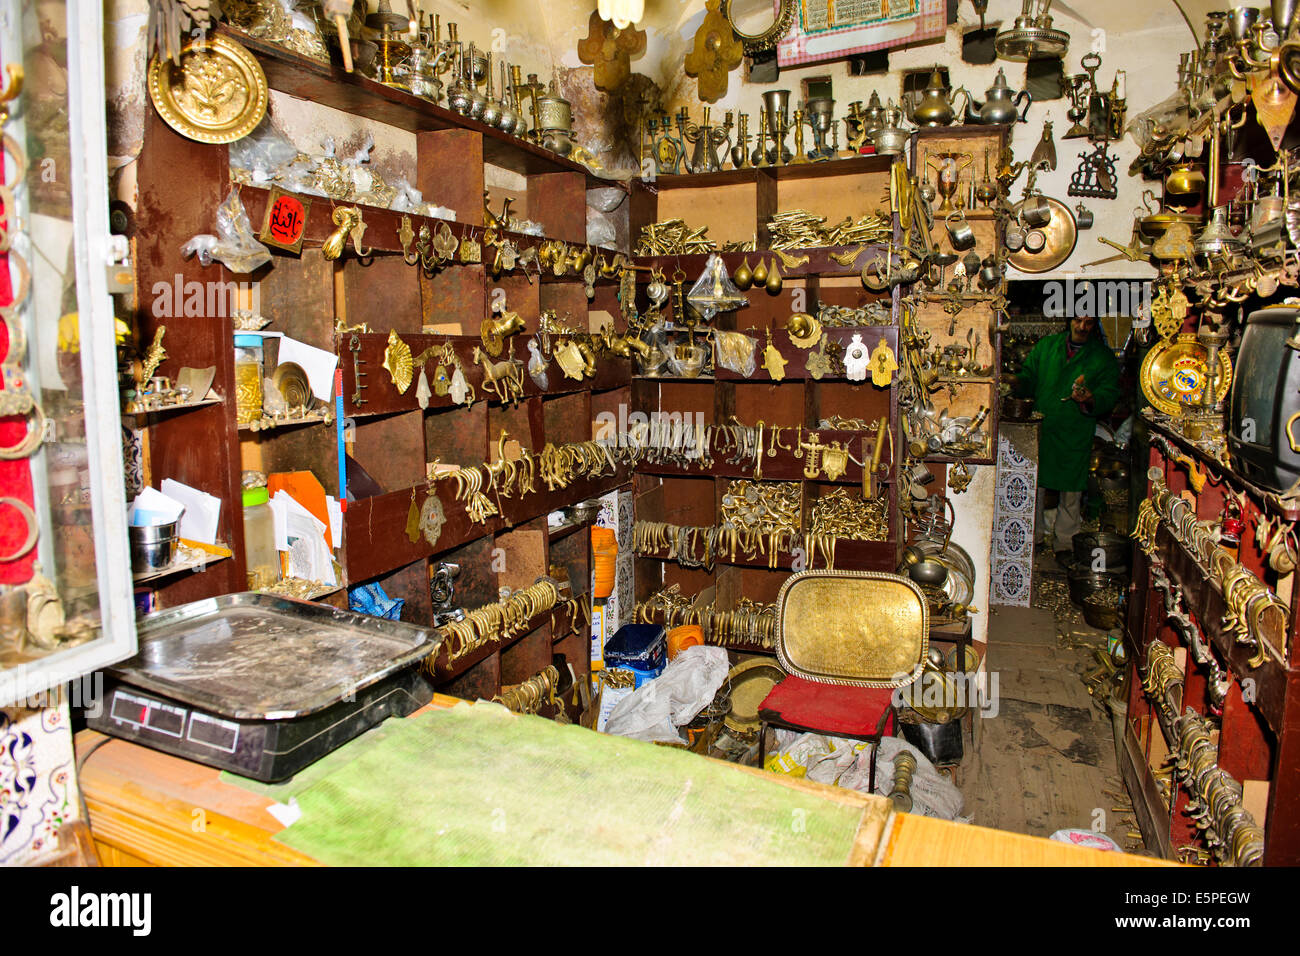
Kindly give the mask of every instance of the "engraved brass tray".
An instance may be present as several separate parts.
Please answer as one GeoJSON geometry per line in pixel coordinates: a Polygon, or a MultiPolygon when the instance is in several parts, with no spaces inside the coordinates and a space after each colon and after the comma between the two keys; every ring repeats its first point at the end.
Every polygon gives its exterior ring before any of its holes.
{"type": "Polygon", "coordinates": [[[922,591],[906,577],[879,572],[853,571],[810,571],[791,576],[782,587],[777,600],[777,651],[780,664],[791,674],[819,683],[884,688],[907,686],[921,674],[928,650],[929,608],[922,591]]]}
{"type": "MultiPolygon", "coordinates": [[[[1200,406],[1207,383],[1207,366],[1208,350],[1198,340],[1196,334],[1187,332],[1160,343],[1150,350],[1143,362],[1140,373],[1141,390],[1154,407],[1165,414],[1176,415],[1187,409],[1200,406]]],[[[1232,365],[1225,349],[1219,352],[1219,368],[1215,391],[1215,401],[1223,401],[1228,394],[1233,375],[1232,365]]]]}
{"type": "Polygon", "coordinates": [[[192,42],[181,49],[179,67],[167,58],[155,57],[149,64],[148,85],[151,100],[166,123],[183,136],[203,143],[224,144],[240,139],[252,131],[266,115],[269,94],[266,77],[253,55],[241,45],[223,36],[209,36],[204,43],[192,42]]]}

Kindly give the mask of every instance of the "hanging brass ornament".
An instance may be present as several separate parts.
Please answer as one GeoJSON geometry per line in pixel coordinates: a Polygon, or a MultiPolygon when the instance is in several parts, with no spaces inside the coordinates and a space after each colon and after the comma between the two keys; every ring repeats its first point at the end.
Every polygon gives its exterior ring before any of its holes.
{"type": "Polygon", "coordinates": [[[577,49],[578,57],[582,63],[594,66],[593,81],[597,89],[606,92],[612,92],[620,88],[630,76],[630,61],[646,52],[647,38],[644,30],[637,30],[633,25],[619,30],[611,21],[602,19],[598,11],[593,11],[589,20],[588,36],[578,42],[577,49]]]}
{"type": "Polygon", "coordinates": [[[435,395],[442,396],[447,396],[451,381],[451,376],[445,363],[441,363],[435,368],[433,387],[435,395]]]}
{"type": "Polygon", "coordinates": [[[1251,98],[1255,105],[1257,121],[1266,132],[1275,150],[1279,150],[1284,135],[1293,117],[1298,97],[1280,81],[1276,73],[1267,72],[1251,76],[1249,81],[1251,89],[1251,98]]]}
{"type": "Polygon", "coordinates": [[[899,368],[894,353],[887,343],[886,338],[882,335],[871,355],[871,372],[873,384],[878,387],[887,387],[892,383],[893,372],[899,368]]]}
{"type": "Polygon", "coordinates": [[[398,335],[395,330],[391,329],[382,366],[389,372],[392,382],[399,394],[404,394],[411,384],[414,372],[413,357],[409,347],[398,335]]]}
{"type": "Polygon", "coordinates": [[[432,242],[432,248],[440,262],[448,262],[456,255],[458,244],[447,223],[443,222],[432,242]]]}
{"type": "Polygon", "coordinates": [[[720,0],[706,0],[706,14],[695,36],[692,50],[685,58],[684,67],[687,74],[698,79],[698,93],[701,102],[714,103],[727,93],[729,72],[739,66],[744,56],[744,47],[736,38],[728,21],[720,12],[720,0]]]}
{"type": "Polygon", "coordinates": [[[764,354],[764,366],[773,381],[782,381],[785,376],[785,368],[788,363],[774,345],[772,341],[772,332],[769,327],[766,331],[767,337],[767,344],[764,354]]]}
{"type": "Polygon", "coordinates": [[[818,351],[810,352],[806,360],[806,367],[809,373],[816,381],[832,373],[832,361],[827,352],[827,344],[828,340],[823,334],[818,351]]]}
{"type": "Polygon", "coordinates": [[[748,290],[752,285],[754,278],[753,273],[748,263],[746,256],[741,265],[737,269],[732,278],[736,287],[742,291],[748,290]]]}
{"type": "Polygon", "coordinates": [[[445,513],[441,502],[436,494],[430,494],[426,499],[421,508],[419,516],[419,528],[427,544],[432,547],[436,546],[445,522],[445,513]]]}
{"type": "Polygon", "coordinates": [[[758,263],[754,268],[752,274],[752,283],[757,286],[764,286],[768,278],[768,269],[760,256],[758,263]]]}
{"type": "Polygon", "coordinates": [[[836,481],[844,474],[847,468],[848,458],[847,448],[839,442],[833,442],[828,446],[823,447],[821,451],[821,463],[827,479],[831,481],[836,481]]]}
{"type": "Polygon", "coordinates": [[[461,264],[477,264],[482,262],[482,247],[468,231],[461,240],[458,257],[461,264]]]}
{"type": "Polygon", "coordinates": [[[570,341],[556,351],[554,357],[557,363],[561,368],[566,377],[579,381],[583,379],[586,366],[582,353],[574,342],[570,341]]]}
{"type": "Polygon", "coordinates": [[[402,246],[403,258],[408,265],[414,265],[419,261],[418,253],[412,251],[411,246],[415,238],[415,233],[409,215],[403,214],[398,231],[399,240],[402,246]]]}
{"type": "Polygon", "coordinates": [[[413,544],[418,543],[420,536],[420,510],[416,503],[416,491],[412,488],[409,508],[404,530],[409,541],[413,544]]]}
{"type": "Polygon", "coordinates": [[[765,288],[769,295],[776,295],[781,292],[783,285],[783,280],[777,260],[774,258],[771,263],[765,283],[765,288]]]}
{"type": "Polygon", "coordinates": [[[810,349],[818,344],[822,337],[822,326],[818,319],[807,313],[794,313],[787,322],[786,329],[792,344],[801,349],[810,349]]]}

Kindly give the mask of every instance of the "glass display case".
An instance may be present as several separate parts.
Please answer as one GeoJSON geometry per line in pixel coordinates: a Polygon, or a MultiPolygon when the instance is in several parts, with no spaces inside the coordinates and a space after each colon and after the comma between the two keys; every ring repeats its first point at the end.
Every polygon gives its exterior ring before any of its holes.
{"type": "Polygon", "coordinates": [[[98,4],[24,0],[0,5],[0,67],[4,68],[0,107],[4,152],[0,207],[0,370],[4,374],[0,395],[0,707],[38,697],[54,686],[73,682],[73,699],[87,691],[78,678],[135,653],[136,643],[123,468],[123,432],[119,412],[115,331],[110,285],[123,271],[126,245],[110,236],[107,182],[102,12],[98,4]]]}

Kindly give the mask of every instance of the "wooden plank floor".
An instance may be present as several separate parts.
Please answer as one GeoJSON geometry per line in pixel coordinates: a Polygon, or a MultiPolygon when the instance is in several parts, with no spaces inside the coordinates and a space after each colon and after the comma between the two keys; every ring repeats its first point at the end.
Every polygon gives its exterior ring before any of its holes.
{"type": "Polygon", "coordinates": [[[1098,667],[1093,650],[1105,647],[1107,634],[1088,627],[1077,612],[1054,615],[1050,606],[1053,589],[1059,594],[1064,577],[1055,577],[1050,556],[1035,569],[1035,608],[996,607],[990,618],[987,664],[991,681],[997,679],[997,713],[978,720],[977,746],[954,774],[975,825],[1043,837],[1065,827],[1102,831],[1131,852],[1142,852],[1142,844],[1128,835],[1137,830],[1119,773],[1111,720],[1105,709],[1089,695],[1082,676],[1098,667]]]}

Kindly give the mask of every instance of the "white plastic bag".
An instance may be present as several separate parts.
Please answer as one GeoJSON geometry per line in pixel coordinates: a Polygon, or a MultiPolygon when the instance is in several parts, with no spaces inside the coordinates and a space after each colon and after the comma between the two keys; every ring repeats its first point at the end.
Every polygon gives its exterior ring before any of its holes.
{"type": "Polygon", "coordinates": [[[721,647],[693,646],[685,649],[667,666],[659,677],[646,683],[618,704],[611,714],[605,727],[605,733],[649,741],[680,743],[683,739],[677,728],[690,722],[712,701],[725,680],[730,669],[727,652],[721,647]]]}

